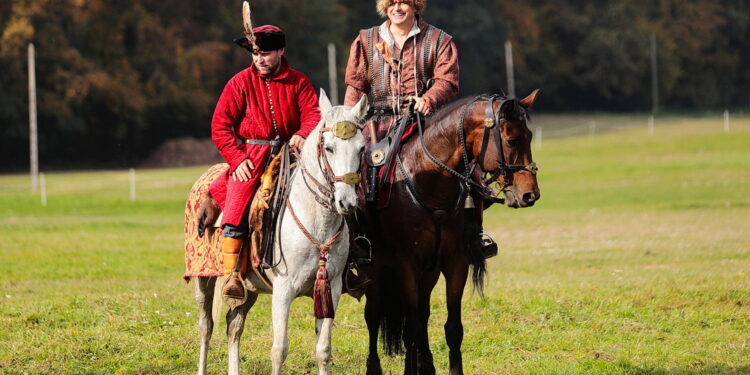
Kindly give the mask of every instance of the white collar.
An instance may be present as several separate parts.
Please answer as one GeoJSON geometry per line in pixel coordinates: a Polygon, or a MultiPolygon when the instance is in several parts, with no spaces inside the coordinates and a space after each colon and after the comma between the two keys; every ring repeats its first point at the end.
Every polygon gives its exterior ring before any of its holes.
{"type": "MultiPolygon", "coordinates": [[[[395,41],[389,29],[389,20],[386,20],[380,25],[379,30],[379,35],[382,41],[383,39],[392,51],[395,41]]],[[[415,20],[411,29],[405,40],[407,40],[421,32],[419,25],[419,18],[415,16],[415,20]]]]}

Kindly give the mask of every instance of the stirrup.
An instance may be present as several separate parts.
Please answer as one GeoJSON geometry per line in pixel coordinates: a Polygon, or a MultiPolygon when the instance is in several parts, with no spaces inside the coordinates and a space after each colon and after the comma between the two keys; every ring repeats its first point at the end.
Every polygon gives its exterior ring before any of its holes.
{"type": "Polygon", "coordinates": [[[247,291],[241,278],[239,272],[232,272],[226,280],[222,288],[222,298],[225,303],[232,309],[242,305],[247,301],[248,295],[247,291]],[[242,290],[242,297],[228,294],[225,293],[228,285],[234,279],[238,280],[241,286],[242,290]]]}
{"type": "Polygon", "coordinates": [[[368,265],[372,263],[372,244],[365,234],[360,234],[354,238],[354,245],[360,249],[367,252],[367,257],[361,256],[363,254],[356,254],[353,252],[351,252],[351,261],[355,266],[364,265],[368,265]]]}
{"type": "Polygon", "coordinates": [[[481,251],[485,259],[487,259],[496,256],[498,253],[498,248],[497,244],[491,237],[488,233],[482,232],[479,235],[480,241],[480,245],[481,251]]]}

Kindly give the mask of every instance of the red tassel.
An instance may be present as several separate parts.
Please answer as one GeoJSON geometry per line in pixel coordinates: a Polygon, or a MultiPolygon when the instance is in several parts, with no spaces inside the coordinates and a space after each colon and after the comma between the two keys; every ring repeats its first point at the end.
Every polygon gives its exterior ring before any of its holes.
{"type": "Polygon", "coordinates": [[[319,319],[328,318],[334,318],[334,312],[331,289],[328,280],[327,271],[325,267],[325,263],[323,263],[318,270],[313,292],[314,310],[315,317],[319,319]]]}

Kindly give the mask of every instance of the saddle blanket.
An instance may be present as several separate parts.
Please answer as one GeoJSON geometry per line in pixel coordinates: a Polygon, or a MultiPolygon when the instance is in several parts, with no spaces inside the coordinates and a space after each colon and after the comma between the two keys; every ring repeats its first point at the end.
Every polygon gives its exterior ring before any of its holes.
{"type": "Polygon", "coordinates": [[[188,283],[191,277],[204,277],[223,276],[222,237],[220,228],[211,226],[207,227],[203,237],[198,237],[197,224],[199,219],[198,214],[201,203],[201,198],[208,190],[209,185],[228,168],[228,164],[216,164],[208,169],[195,183],[189,193],[185,209],[184,232],[184,250],[186,270],[183,276],[184,281],[188,283]]]}

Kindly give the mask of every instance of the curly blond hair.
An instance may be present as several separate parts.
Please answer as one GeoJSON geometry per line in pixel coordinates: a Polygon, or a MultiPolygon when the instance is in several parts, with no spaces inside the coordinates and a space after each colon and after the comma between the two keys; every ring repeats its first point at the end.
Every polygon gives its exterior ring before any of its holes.
{"type": "MultiPolygon", "coordinates": [[[[393,2],[393,0],[376,0],[376,9],[378,13],[381,17],[387,18],[387,9],[393,2]]],[[[415,9],[415,13],[420,14],[425,9],[426,5],[426,0],[402,0],[399,2],[405,3],[411,5],[415,9]]]]}

